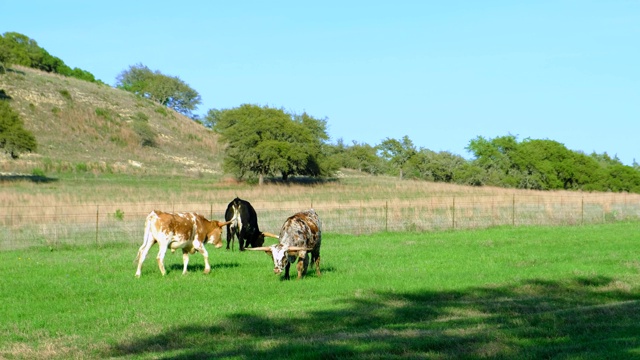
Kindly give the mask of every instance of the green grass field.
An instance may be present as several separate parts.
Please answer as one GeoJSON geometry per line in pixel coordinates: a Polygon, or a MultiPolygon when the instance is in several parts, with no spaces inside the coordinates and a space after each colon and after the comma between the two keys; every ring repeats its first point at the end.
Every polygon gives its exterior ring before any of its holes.
{"type": "Polygon", "coordinates": [[[151,249],[140,279],[134,278],[137,246],[128,244],[0,252],[0,358],[140,358],[185,359],[231,358],[236,359],[337,358],[387,359],[391,358],[616,359],[640,358],[640,223],[630,222],[576,227],[505,227],[468,231],[421,233],[381,233],[364,236],[324,234],[320,279],[311,270],[304,280],[283,281],[272,273],[272,260],[262,253],[236,252],[210,248],[212,274],[203,275],[204,262],[199,253],[191,256],[188,275],[182,277],[182,256],[169,253],[164,261],[169,273],[162,278],[155,261],[157,246],[151,249]]]}

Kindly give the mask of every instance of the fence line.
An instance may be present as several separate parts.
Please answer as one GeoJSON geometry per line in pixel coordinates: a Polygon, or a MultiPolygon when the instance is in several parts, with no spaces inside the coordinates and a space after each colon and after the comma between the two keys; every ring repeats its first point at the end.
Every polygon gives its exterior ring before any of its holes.
{"type": "MultiPolygon", "coordinates": [[[[630,194],[623,196],[616,194],[561,196],[550,198],[545,195],[479,195],[435,196],[417,199],[378,199],[323,203],[316,199],[308,203],[252,201],[258,215],[261,230],[277,233],[286,218],[297,211],[313,207],[321,217],[325,233],[365,234],[383,231],[427,231],[481,228],[502,225],[520,226],[529,225],[575,225],[640,219],[640,195],[630,194]]],[[[190,203],[150,204],[144,203],[122,204],[90,204],[42,206],[0,206],[0,250],[23,248],[34,246],[57,246],[63,244],[105,244],[115,242],[141,243],[142,239],[144,219],[151,210],[176,211],[195,211],[210,219],[222,220],[228,202],[210,202],[206,203],[190,203]]]]}

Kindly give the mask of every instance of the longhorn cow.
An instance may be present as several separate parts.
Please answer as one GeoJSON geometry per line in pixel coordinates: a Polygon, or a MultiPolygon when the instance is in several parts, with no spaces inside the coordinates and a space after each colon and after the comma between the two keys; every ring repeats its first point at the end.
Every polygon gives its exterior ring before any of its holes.
{"type": "Polygon", "coordinates": [[[157,258],[159,269],[164,277],[166,272],[163,261],[168,247],[172,252],[181,248],[183,252],[183,274],[186,274],[189,256],[197,251],[203,255],[205,262],[204,274],[208,274],[211,269],[208,257],[208,253],[204,245],[211,240],[216,248],[222,247],[221,235],[223,226],[231,222],[222,222],[214,220],[208,220],[201,215],[193,212],[177,213],[170,213],[154,210],[149,213],[145,222],[144,240],[138,251],[136,260],[138,264],[135,276],[140,278],[142,264],[147,254],[154,243],[158,241],[159,247],[157,258]]]}
{"type": "Polygon", "coordinates": [[[248,250],[263,251],[272,256],[274,264],[274,272],[277,276],[284,270],[284,279],[289,279],[289,271],[291,263],[298,261],[296,266],[299,280],[306,274],[309,261],[307,256],[307,252],[311,252],[311,262],[315,267],[317,276],[321,276],[320,269],[321,222],[316,212],[312,209],[295,214],[287,219],[282,226],[279,237],[279,243],[268,247],[260,247],[248,249],[248,250]]]}

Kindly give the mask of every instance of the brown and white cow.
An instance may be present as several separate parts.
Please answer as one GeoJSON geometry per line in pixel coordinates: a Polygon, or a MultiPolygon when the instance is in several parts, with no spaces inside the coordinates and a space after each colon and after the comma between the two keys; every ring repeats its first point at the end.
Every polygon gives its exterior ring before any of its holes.
{"type": "Polygon", "coordinates": [[[138,264],[135,276],[140,278],[142,264],[151,247],[156,241],[159,245],[157,260],[162,275],[167,274],[163,262],[168,247],[172,250],[183,249],[183,274],[186,274],[189,256],[197,251],[203,255],[205,262],[204,274],[208,274],[211,269],[208,257],[208,253],[204,245],[212,239],[213,245],[217,248],[222,247],[222,227],[230,222],[221,222],[214,220],[208,220],[203,216],[193,212],[175,213],[170,213],[154,210],[149,213],[145,222],[144,240],[137,254],[136,260],[138,264]]]}
{"type": "Polygon", "coordinates": [[[274,264],[274,272],[276,275],[281,273],[284,267],[284,278],[289,280],[289,273],[290,265],[298,259],[297,267],[298,279],[301,279],[306,273],[309,262],[306,252],[311,252],[311,263],[315,265],[317,277],[321,275],[319,267],[320,263],[321,229],[321,222],[316,212],[312,209],[295,214],[287,219],[282,226],[279,237],[279,243],[269,247],[247,248],[247,250],[259,250],[264,251],[272,256],[274,264]]]}

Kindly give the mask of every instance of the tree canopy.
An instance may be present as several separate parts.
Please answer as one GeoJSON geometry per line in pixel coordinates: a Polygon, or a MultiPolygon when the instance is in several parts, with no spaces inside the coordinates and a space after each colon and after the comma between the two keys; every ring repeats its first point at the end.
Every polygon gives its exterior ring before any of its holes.
{"type": "Polygon", "coordinates": [[[189,117],[201,102],[201,98],[198,92],[193,89],[178,77],[164,75],[158,70],[152,71],[143,64],[136,64],[121,72],[116,79],[116,86],[122,89],[136,94],[173,109],[189,117]]]}
{"type": "Polygon", "coordinates": [[[95,79],[94,75],[87,71],[77,68],[71,68],[64,63],[61,59],[50,54],[44,49],[39,46],[36,41],[22,34],[14,32],[5,32],[0,38],[0,68],[3,63],[5,68],[11,65],[20,65],[58,74],[66,76],[78,78],[85,81],[102,83],[95,79]]]}
{"type": "Polygon", "coordinates": [[[11,156],[14,159],[18,158],[21,153],[35,151],[37,147],[35,136],[29,131],[25,129],[22,121],[17,113],[11,109],[8,101],[4,100],[0,100],[0,149],[11,156]]]}
{"type": "Polygon", "coordinates": [[[409,161],[410,158],[416,154],[416,149],[409,137],[405,135],[401,140],[387,138],[377,147],[380,149],[381,157],[391,164],[395,168],[399,171],[399,176],[401,180],[403,177],[405,164],[409,161]]]}
{"type": "Polygon", "coordinates": [[[328,154],[338,166],[376,174],[398,175],[409,178],[477,186],[487,185],[510,188],[544,190],[569,190],[631,192],[640,193],[640,165],[624,166],[616,156],[612,157],[607,154],[587,154],[567,149],[565,145],[553,140],[527,138],[521,141],[515,136],[507,135],[489,139],[478,137],[471,140],[466,149],[474,156],[471,160],[445,151],[435,152],[425,148],[416,149],[408,136],[398,139],[387,138],[374,147],[356,142],[349,146],[340,141],[330,147],[328,154]]]}
{"type": "Polygon", "coordinates": [[[223,165],[225,170],[241,178],[248,174],[256,175],[262,185],[265,176],[280,174],[283,180],[287,180],[291,175],[320,176],[326,174],[331,170],[323,151],[324,143],[328,138],[326,131],[326,121],[316,119],[305,113],[301,115],[290,114],[281,109],[272,108],[267,106],[245,104],[235,108],[217,112],[214,131],[220,133],[223,141],[227,144],[223,165]]]}

